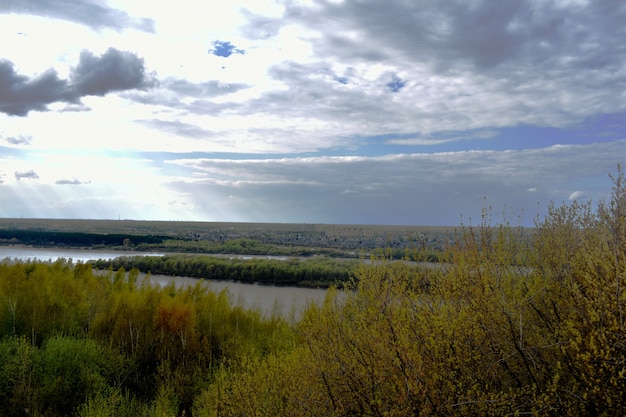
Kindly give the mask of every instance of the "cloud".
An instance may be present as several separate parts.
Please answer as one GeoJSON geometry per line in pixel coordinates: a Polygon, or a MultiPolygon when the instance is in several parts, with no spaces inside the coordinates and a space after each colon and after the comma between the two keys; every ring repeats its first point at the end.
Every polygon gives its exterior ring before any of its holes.
{"type": "Polygon", "coordinates": [[[249,87],[248,85],[240,83],[226,83],[215,80],[197,83],[190,82],[182,79],[168,78],[161,83],[162,87],[175,93],[178,94],[190,97],[206,98],[207,97],[215,97],[230,94],[249,87]]]}
{"type": "Polygon", "coordinates": [[[93,95],[102,96],[110,92],[137,89],[144,89],[155,85],[155,81],[146,73],[143,60],[132,53],[118,50],[110,47],[102,56],[98,57],[85,50],[81,53],[78,65],[71,70],[70,81],[79,96],[93,95]]]}
{"type": "Polygon", "coordinates": [[[97,30],[108,28],[119,30],[131,28],[147,32],[154,32],[154,23],[151,19],[130,17],[125,11],[108,7],[98,0],[4,0],[0,8],[0,13],[14,13],[43,16],[66,20],[85,25],[97,30]]]}
{"type": "Polygon", "coordinates": [[[100,57],[96,57],[90,51],[83,51],[80,56],[79,64],[71,70],[70,81],[59,78],[58,73],[53,69],[48,69],[41,74],[30,78],[16,72],[13,64],[6,60],[0,60],[0,112],[14,116],[25,116],[31,111],[47,111],[50,104],[58,102],[63,102],[72,105],[79,105],[81,97],[93,95],[101,96],[111,92],[138,89],[144,89],[153,86],[155,82],[152,76],[146,74],[143,61],[134,54],[110,48],[100,57]]]}
{"type": "Polygon", "coordinates": [[[190,205],[198,208],[197,218],[214,210],[231,211],[239,216],[230,218],[250,218],[266,221],[298,222],[303,220],[317,222],[421,224],[457,225],[461,214],[467,219],[479,220],[485,197],[497,216],[505,206],[520,214],[524,212],[526,225],[532,225],[538,207],[544,208],[550,201],[562,202],[570,195],[561,191],[575,186],[580,177],[572,175],[572,167],[590,183],[590,195],[599,200],[611,185],[607,173],[615,169],[616,155],[625,154],[626,140],[617,142],[562,146],[516,151],[472,151],[425,154],[390,155],[377,157],[349,156],[301,157],[238,160],[209,158],[172,160],[168,162],[188,171],[187,179],[178,179],[170,182],[169,187],[189,197],[190,205]],[[532,198],[518,190],[532,192],[532,198]],[[231,194],[237,203],[228,203],[231,194]]]}
{"type": "Polygon", "coordinates": [[[467,140],[484,139],[491,139],[499,135],[497,130],[481,129],[476,131],[454,132],[437,132],[436,135],[412,137],[400,137],[390,138],[386,140],[386,144],[413,146],[428,146],[467,140]]]}
{"type": "Polygon", "coordinates": [[[245,17],[248,23],[244,27],[240,28],[246,37],[257,40],[260,39],[267,39],[276,36],[280,31],[284,24],[284,22],[280,18],[264,16],[259,14],[254,13],[245,8],[240,11],[245,17]]]}
{"type": "Polygon", "coordinates": [[[6,142],[7,142],[12,145],[28,145],[32,141],[32,137],[28,135],[20,135],[16,136],[13,136],[4,138],[6,142]]]}
{"type": "Polygon", "coordinates": [[[342,128],[341,132],[344,136],[360,134],[365,130],[374,134],[387,132],[395,127],[396,121],[398,125],[406,125],[406,110],[403,103],[393,101],[393,91],[389,85],[390,75],[384,74],[370,81],[358,72],[349,72],[351,81],[343,83],[336,79],[349,78],[331,68],[330,64],[319,62],[305,64],[289,61],[272,66],[269,71],[270,77],[281,82],[285,88],[275,89],[245,103],[238,109],[242,113],[265,113],[284,118],[299,118],[314,120],[322,120],[326,123],[335,122],[342,128]]]}
{"type": "Polygon", "coordinates": [[[300,117],[319,120],[340,125],[338,136],[348,137],[370,131],[372,135],[430,133],[524,125],[566,127],[594,114],[622,112],[626,107],[626,100],[614,91],[626,91],[626,40],[623,27],[626,11],[619,1],[566,4],[562,2],[501,2],[452,0],[425,4],[398,0],[363,5],[360,1],[285,2],[282,16],[268,17],[247,13],[248,22],[242,33],[259,42],[266,39],[287,43],[296,27],[313,49],[307,57],[278,63],[269,68],[268,75],[285,88],[267,92],[241,111],[266,111],[285,117],[300,117]]]}
{"type": "Polygon", "coordinates": [[[226,58],[231,56],[232,54],[236,54],[245,55],[245,50],[236,48],[231,42],[227,41],[221,41],[217,40],[212,43],[212,48],[209,48],[209,53],[217,56],[226,58]]]}
{"type": "Polygon", "coordinates": [[[275,28],[267,33],[274,36],[284,27],[297,24],[316,32],[316,36],[311,38],[318,54],[343,59],[348,58],[367,61],[395,60],[399,58],[429,63],[439,70],[457,71],[467,65],[482,69],[494,68],[504,64],[511,68],[518,64],[538,64],[542,67],[563,65],[559,58],[572,56],[574,66],[593,66],[593,61],[601,56],[606,57],[595,65],[617,65],[621,58],[607,52],[617,48],[623,51],[623,19],[626,13],[620,1],[590,2],[583,5],[566,5],[561,2],[500,2],[496,5],[489,1],[483,0],[470,2],[458,0],[424,4],[394,0],[383,3],[372,3],[365,7],[359,1],[325,2],[310,6],[303,2],[288,2],[283,15],[272,19],[250,16],[246,34],[252,34],[269,26],[275,28]]]}
{"type": "Polygon", "coordinates": [[[138,120],[135,122],[151,128],[172,133],[178,136],[182,136],[196,139],[214,136],[214,133],[210,131],[189,123],[185,123],[180,121],[171,121],[155,119],[151,120],[138,120]]]}
{"type": "Polygon", "coordinates": [[[169,77],[159,82],[159,88],[143,91],[136,90],[125,92],[123,96],[138,103],[171,108],[183,112],[207,115],[216,115],[224,111],[238,107],[236,104],[227,102],[215,102],[215,98],[237,93],[250,87],[249,85],[241,83],[227,83],[216,80],[195,83],[182,79],[169,77]]]}
{"type": "Polygon", "coordinates": [[[24,116],[30,111],[34,110],[39,111],[43,111],[47,110],[47,105],[56,102],[76,103],[78,98],[68,85],[67,81],[60,79],[57,73],[54,69],[50,69],[37,76],[31,78],[17,74],[12,63],[6,60],[0,60],[0,111],[9,115],[24,116]]]}
{"type": "Polygon", "coordinates": [[[574,192],[573,192],[569,195],[568,200],[572,201],[573,200],[578,200],[584,197],[585,195],[586,194],[582,191],[576,191],[574,192]]]}
{"type": "Polygon", "coordinates": [[[18,181],[22,179],[30,179],[28,180],[35,179],[39,179],[39,177],[36,173],[35,171],[31,170],[27,171],[16,171],[14,175],[15,175],[15,177],[18,181]]]}
{"type": "Polygon", "coordinates": [[[79,180],[75,178],[71,179],[61,179],[56,181],[55,184],[62,185],[76,185],[89,184],[90,182],[91,181],[84,182],[79,180]]]}

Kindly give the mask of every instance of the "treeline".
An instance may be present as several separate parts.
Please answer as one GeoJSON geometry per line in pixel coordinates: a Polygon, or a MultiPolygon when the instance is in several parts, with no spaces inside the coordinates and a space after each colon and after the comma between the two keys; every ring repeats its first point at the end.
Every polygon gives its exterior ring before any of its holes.
{"type": "Polygon", "coordinates": [[[102,233],[93,233],[66,231],[19,229],[0,229],[0,244],[24,245],[42,247],[57,247],[106,248],[125,251],[214,254],[257,255],[301,257],[312,257],[318,255],[329,257],[357,259],[364,256],[369,256],[386,247],[397,258],[405,257],[414,261],[439,262],[443,251],[432,246],[443,244],[423,238],[414,240],[408,239],[399,247],[390,241],[380,247],[372,246],[358,248],[344,247],[338,242],[332,248],[320,240],[313,242],[304,242],[287,234],[281,239],[282,234],[272,238],[263,235],[252,238],[243,237],[227,239],[220,233],[204,238],[143,234],[102,233]]]}
{"type": "Polygon", "coordinates": [[[133,245],[134,249],[140,251],[153,251],[218,254],[255,255],[282,256],[311,256],[316,255],[339,256],[345,256],[344,252],[337,249],[324,248],[290,245],[284,245],[264,243],[250,238],[236,238],[238,239],[218,240],[196,239],[169,239],[159,243],[144,243],[133,245]]]}
{"type": "Polygon", "coordinates": [[[97,247],[109,246],[118,247],[128,246],[131,244],[143,244],[152,245],[161,243],[170,237],[164,236],[142,235],[112,234],[89,233],[73,232],[25,230],[16,229],[6,230],[0,229],[0,242],[15,244],[31,245],[36,246],[64,246],[97,247]]]}
{"type": "Polygon", "coordinates": [[[311,257],[320,255],[333,258],[351,258],[358,259],[365,256],[376,256],[380,251],[384,250],[396,259],[405,259],[418,262],[438,262],[442,259],[443,251],[432,248],[428,243],[424,242],[413,241],[410,246],[400,247],[381,246],[380,248],[372,248],[356,250],[349,250],[338,248],[308,246],[289,244],[264,243],[250,238],[237,238],[239,239],[213,241],[209,240],[167,239],[160,243],[141,243],[132,245],[133,250],[146,252],[150,251],[215,254],[254,255],[301,257],[311,257]]]}
{"type": "Polygon", "coordinates": [[[201,255],[166,255],[164,256],[124,256],[109,260],[99,260],[93,263],[97,269],[111,269],[116,270],[122,268],[129,270],[135,268],[142,272],[156,274],[202,278],[210,280],[230,280],[250,283],[254,282],[277,285],[285,285],[315,287],[341,286],[353,277],[359,262],[355,260],[335,260],[327,258],[317,258],[301,260],[294,258],[286,260],[255,258],[249,259],[221,257],[201,255]]]}

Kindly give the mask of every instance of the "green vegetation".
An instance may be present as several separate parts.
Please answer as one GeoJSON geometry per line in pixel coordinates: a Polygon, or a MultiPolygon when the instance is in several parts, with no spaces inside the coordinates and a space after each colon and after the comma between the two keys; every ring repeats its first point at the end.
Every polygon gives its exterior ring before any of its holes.
{"type": "Polygon", "coordinates": [[[619,167],[610,200],[593,207],[590,202],[550,206],[546,218],[538,221],[532,237],[507,223],[491,226],[489,209],[478,226],[462,226],[460,238],[446,249],[440,265],[418,265],[382,258],[359,266],[346,291],[330,289],[324,305],[310,305],[297,322],[261,315],[256,311],[233,307],[226,293],[215,294],[200,284],[186,289],[152,287],[146,281],[138,282],[138,270],[109,272],[103,277],[93,273],[90,265],[19,263],[0,265],[0,414],[46,416],[402,416],[533,415],[537,416],[626,415],[626,180],[619,167]]]}
{"type": "Polygon", "coordinates": [[[106,247],[128,247],[130,243],[148,245],[154,245],[162,243],[168,237],[164,236],[154,236],[150,235],[134,236],[132,242],[127,235],[121,234],[108,234],[52,231],[30,230],[0,230],[0,242],[7,243],[37,246],[74,247],[93,247],[97,248],[106,247]]]}
{"type": "Polygon", "coordinates": [[[214,293],[201,284],[181,291],[172,285],[164,288],[149,285],[149,281],[138,282],[138,270],[111,272],[105,277],[94,274],[91,266],[84,264],[72,265],[59,261],[53,264],[35,263],[0,264],[0,416],[23,416],[26,410],[34,416],[115,416],[190,415],[195,398],[210,385],[213,375],[221,369],[242,363],[253,357],[284,351],[293,344],[294,336],[286,321],[276,317],[265,318],[257,311],[234,307],[226,292],[214,293]]]}
{"type": "Polygon", "coordinates": [[[195,239],[167,239],[160,243],[145,243],[133,244],[133,250],[147,252],[151,251],[189,253],[218,254],[247,255],[286,256],[302,256],[325,255],[337,257],[345,253],[341,251],[332,249],[324,248],[278,244],[263,243],[258,240],[247,238],[238,238],[224,241],[216,241],[205,239],[201,240],[195,239]]]}
{"type": "Polygon", "coordinates": [[[228,280],[252,283],[315,287],[341,286],[352,277],[358,266],[358,262],[354,260],[335,260],[327,258],[318,258],[302,260],[292,258],[285,260],[256,258],[248,259],[220,257],[201,255],[167,255],[165,256],[145,256],[119,257],[112,260],[99,260],[94,263],[95,267],[101,269],[111,268],[116,270],[120,268],[127,270],[135,268],[142,272],[155,274],[193,277],[214,280],[228,280]]]}
{"type": "Polygon", "coordinates": [[[389,248],[397,258],[412,253],[416,247],[429,249],[420,253],[424,258],[415,260],[437,261],[447,243],[455,239],[456,234],[444,227],[336,225],[225,223],[89,220],[20,219],[0,219],[0,244],[57,247],[77,247],[89,249],[104,249],[137,252],[148,252],[296,256],[300,257],[320,255],[332,257],[357,258],[373,253],[382,248],[389,248]]]}

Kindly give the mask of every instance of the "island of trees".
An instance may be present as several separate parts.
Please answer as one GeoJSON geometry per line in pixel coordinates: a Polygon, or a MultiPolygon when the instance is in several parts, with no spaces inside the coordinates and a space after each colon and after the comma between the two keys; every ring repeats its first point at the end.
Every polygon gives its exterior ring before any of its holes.
{"type": "MultiPolygon", "coordinates": [[[[438,253],[437,262],[416,262],[396,258],[392,247],[350,270],[342,290],[331,288],[323,305],[311,304],[296,321],[233,305],[227,292],[216,293],[201,284],[185,288],[152,286],[134,267],[95,271],[91,264],[24,262],[5,262],[0,265],[0,414],[6,416],[400,416],[534,415],[538,416],[625,415],[626,407],[626,182],[619,167],[609,201],[552,205],[531,232],[506,221],[493,225],[488,207],[478,225],[460,226],[458,235],[438,253]]],[[[422,259],[419,245],[410,259],[422,259]]]]}

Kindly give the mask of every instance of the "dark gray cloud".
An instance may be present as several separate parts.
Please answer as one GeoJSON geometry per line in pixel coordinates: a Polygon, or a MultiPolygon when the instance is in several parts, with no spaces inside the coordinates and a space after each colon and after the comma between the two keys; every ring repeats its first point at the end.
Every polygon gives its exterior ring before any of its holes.
{"type": "Polygon", "coordinates": [[[430,62],[441,70],[454,70],[469,64],[483,69],[504,64],[538,64],[559,67],[563,66],[562,58],[573,58],[566,64],[587,68],[619,65],[622,59],[617,53],[625,50],[623,23],[626,18],[626,9],[621,1],[611,0],[567,5],[562,2],[502,1],[496,3],[486,0],[471,1],[453,0],[426,3],[395,0],[384,2],[367,2],[352,0],[339,2],[319,0],[313,8],[293,1],[287,3],[283,17],[272,19],[251,15],[245,33],[252,37],[265,33],[269,36],[277,34],[281,27],[296,23],[322,34],[313,41],[319,55],[370,61],[404,58],[411,61],[430,62]]]}
{"type": "Polygon", "coordinates": [[[17,171],[14,173],[15,177],[18,181],[22,179],[27,179],[31,180],[32,179],[39,179],[39,177],[37,173],[33,170],[28,170],[30,171],[17,171]]]}
{"type": "Polygon", "coordinates": [[[109,48],[103,55],[99,57],[86,50],[80,53],[79,64],[71,70],[70,81],[72,86],[80,96],[91,95],[102,96],[110,92],[147,88],[153,86],[155,82],[145,71],[143,59],[130,52],[109,48]]]}
{"type": "Polygon", "coordinates": [[[103,1],[95,0],[3,0],[0,4],[0,13],[13,13],[35,15],[66,20],[85,25],[97,30],[108,28],[119,30],[131,28],[147,32],[154,32],[154,23],[152,19],[142,18],[135,18],[120,10],[108,7],[103,1]]]}
{"type": "Polygon", "coordinates": [[[49,104],[60,102],[79,106],[81,97],[93,95],[102,96],[111,92],[148,88],[154,85],[154,77],[145,71],[143,60],[132,53],[110,48],[100,57],[94,56],[90,51],[83,51],[80,56],[79,64],[71,70],[69,81],[59,78],[58,73],[53,69],[48,69],[41,74],[33,77],[28,77],[17,73],[12,62],[5,60],[0,60],[0,112],[15,116],[25,116],[31,111],[46,111],[49,104]]]}
{"type": "Polygon", "coordinates": [[[23,116],[27,115],[29,111],[45,111],[48,105],[55,102],[77,103],[78,98],[69,86],[66,80],[59,79],[57,72],[53,69],[50,69],[37,76],[30,78],[26,76],[20,75],[16,72],[12,63],[5,60],[0,60],[0,111],[9,115],[23,116]]]}

